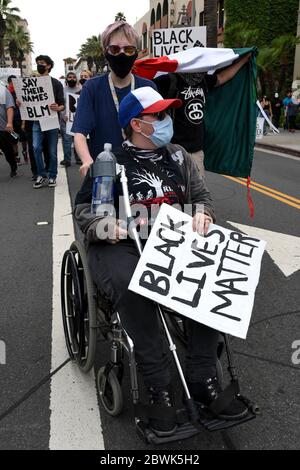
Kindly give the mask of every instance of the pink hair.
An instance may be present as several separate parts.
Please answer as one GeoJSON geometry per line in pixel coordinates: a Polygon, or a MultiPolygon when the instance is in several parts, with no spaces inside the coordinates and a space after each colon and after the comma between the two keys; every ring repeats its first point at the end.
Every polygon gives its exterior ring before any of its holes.
{"type": "Polygon", "coordinates": [[[132,40],[136,42],[136,45],[138,45],[139,37],[138,35],[131,25],[124,21],[117,21],[114,23],[109,25],[102,34],[101,37],[103,48],[106,49],[106,48],[110,43],[111,38],[113,34],[118,33],[123,33],[128,40],[132,41],[132,40]]]}

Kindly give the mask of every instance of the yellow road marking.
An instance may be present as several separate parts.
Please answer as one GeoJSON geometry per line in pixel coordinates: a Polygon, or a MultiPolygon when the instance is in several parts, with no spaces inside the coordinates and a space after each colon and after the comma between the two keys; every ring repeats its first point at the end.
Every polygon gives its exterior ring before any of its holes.
{"type": "MultiPolygon", "coordinates": [[[[270,192],[278,195],[284,197],[284,198],[300,204],[300,199],[287,195],[286,194],[273,189],[265,186],[253,181],[251,181],[251,185],[264,189],[270,192]]],[[[243,178],[237,178],[240,180],[247,182],[247,179],[243,178]]]]}
{"type": "MultiPolygon", "coordinates": [[[[300,201],[297,199],[292,197],[276,191],[276,193],[282,194],[285,197],[279,197],[281,196],[275,194],[275,190],[270,190],[272,189],[262,186],[264,185],[254,186],[259,184],[252,182],[251,183],[250,188],[277,200],[291,206],[295,208],[300,209],[300,201]],[[299,201],[299,205],[291,201],[294,200],[299,201]],[[261,189],[259,186],[266,188],[267,189],[261,189]],[[288,200],[291,199],[293,200],[288,200]]],[[[247,180],[237,178],[225,175],[223,175],[224,177],[242,185],[247,186],[247,180]]]]}

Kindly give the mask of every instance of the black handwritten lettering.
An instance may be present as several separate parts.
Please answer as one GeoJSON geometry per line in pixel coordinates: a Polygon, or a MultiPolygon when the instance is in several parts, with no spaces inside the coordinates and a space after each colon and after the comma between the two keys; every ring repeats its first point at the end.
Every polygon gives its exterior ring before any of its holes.
{"type": "Polygon", "coordinates": [[[142,275],[139,281],[139,285],[152,292],[158,293],[159,295],[166,296],[169,294],[170,287],[170,283],[167,277],[158,277],[156,280],[154,273],[150,271],[145,271],[142,275]],[[164,285],[164,287],[160,287],[160,283],[164,285]],[[149,281],[147,281],[147,278],[149,278],[149,281]]]}
{"type": "Polygon", "coordinates": [[[177,279],[178,284],[182,284],[182,281],[186,281],[190,283],[194,283],[198,286],[192,300],[188,300],[177,297],[171,297],[173,298],[171,299],[189,306],[193,308],[196,308],[199,304],[199,303],[201,296],[201,291],[203,288],[205,284],[206,280],[206,273],[202,276],[201,280],[185,277],[183,272],[180,272],[177,276],[176,281],[177,279]]]}

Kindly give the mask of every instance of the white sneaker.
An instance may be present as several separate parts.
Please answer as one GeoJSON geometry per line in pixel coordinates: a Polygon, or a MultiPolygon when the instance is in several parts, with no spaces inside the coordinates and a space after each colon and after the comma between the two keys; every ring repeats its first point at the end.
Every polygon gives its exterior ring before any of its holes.
{"type": "Polygon", "coordinates": [[[50,178],[48,184],[49,187],[56,187],[57,183],[56,184],[56,179],[52,178],[50,178]]]}

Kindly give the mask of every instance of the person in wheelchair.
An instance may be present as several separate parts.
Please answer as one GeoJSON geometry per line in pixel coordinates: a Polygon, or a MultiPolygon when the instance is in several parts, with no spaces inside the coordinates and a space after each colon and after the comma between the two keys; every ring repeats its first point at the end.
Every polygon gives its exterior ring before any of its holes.
{"type": "MultiPolygon", "coordinates": [[[[210,223],[215,222],[215,212],[211,196],[200,175],[196,165],[190,156],[180,145],[170,144],[173,133],[172,121],[167,112],[170,108],[180,107],[181,101],[177,99],[163,99],[161,95],[150,87],[143,87],[129,93],[120,103],[119,120],[127,138],[121,147],[113,151],[118,163],[125,166],[132,210],[137,203],[140,211],[141,204],[147,208],[148,220],[151,220],[151,206],[165,203],[172,204],[191,204],[193,208],[193,229],[203,235],[207,233],[210,223]],[[205,207],[201,212],[196,211],[199,206],[205,207]]],[[[157,405],[172,409],[173,401],[169,360],[160,332],[157,310],[153,302],[128,290],[128,286],[139,260],[138,252],[123,223],[119,219],[119,197],[122,197],[122,187],[119,181],[116,185],[115,200],[116,219],[109,217],[103,218],[91,213],[92,190],[93,180],[88,173],[75,200],[75,218],[84,235],[91,274],[96,286],[108,296],[119,315],[123,326],[133,341],[135,348],[136,359],[149,395],[149,402],[153,409],[157,405]],[[102,235],[104,225],[106,229],[106,240],[102,235]]],[[[186,324],[188,339],[185,373],[188,386],[192,397],[203,406],[208,406],[217,398],[221,389],[216,376],[217,351],[219,332],[199,323],[187,319],[186,324]]],[[[168,413],[168,419],[150,416],[150,425],[157,435],[162,436],[170,435],[176,431],[175,410],[173,414],[168,413]]],[[[237,420],[247,414],[247,407],[235,397],[230,405],[217,416],[222,419],[237,420]]],[[[140,218],[135,222],[141,225],[146,222],[140,218]]]]}

